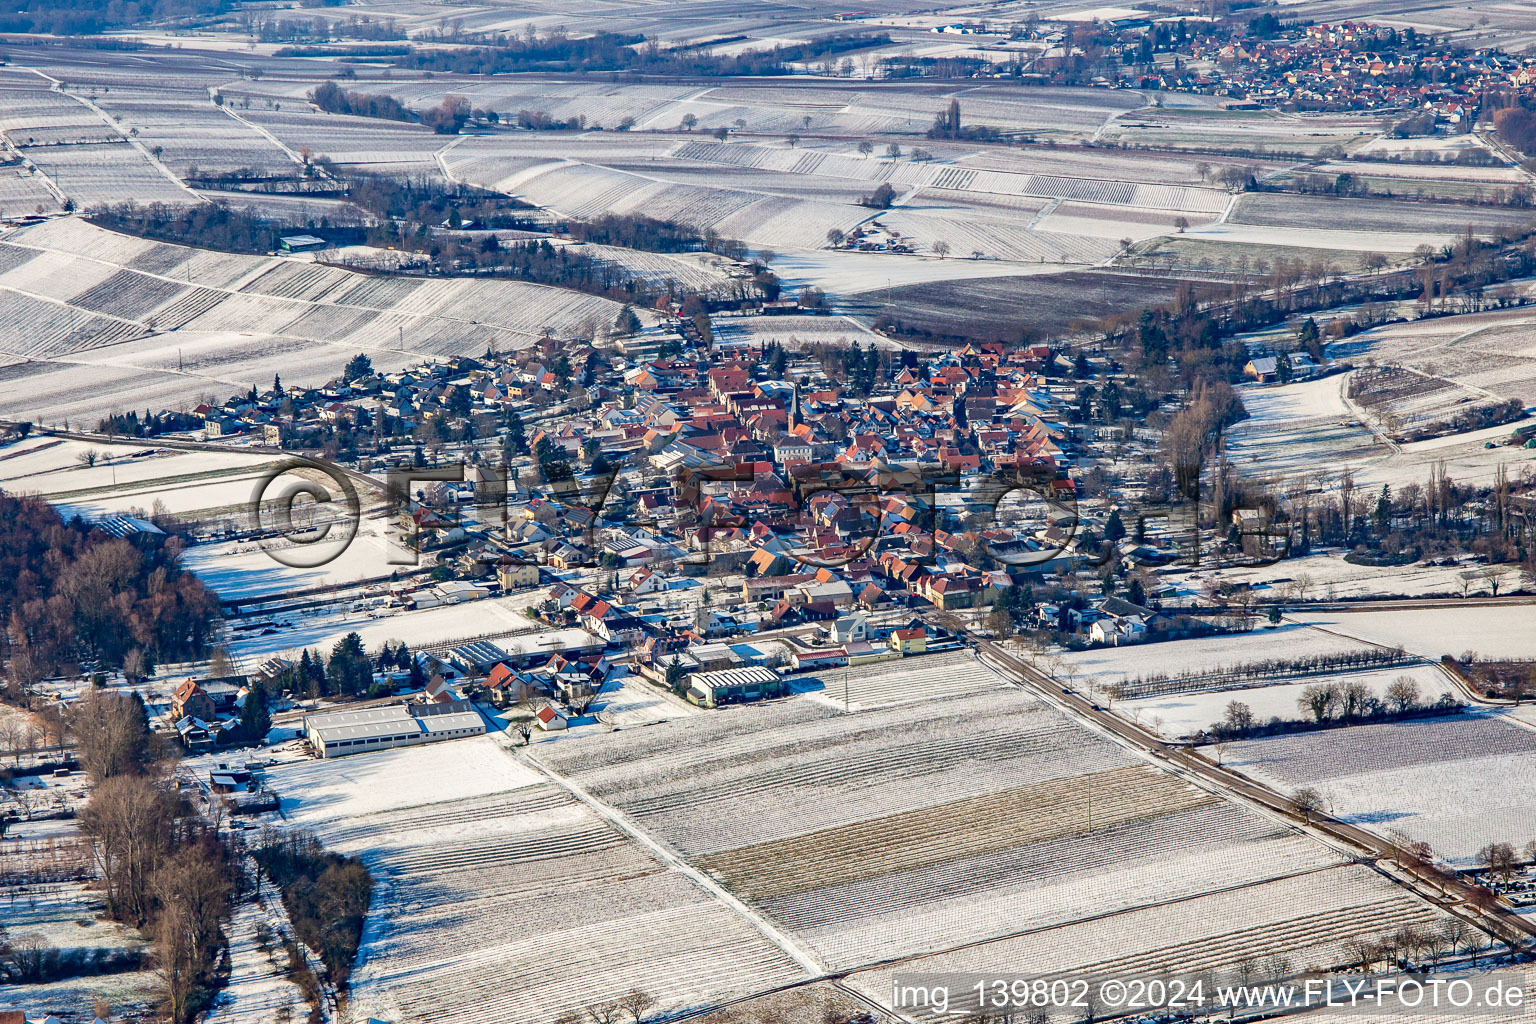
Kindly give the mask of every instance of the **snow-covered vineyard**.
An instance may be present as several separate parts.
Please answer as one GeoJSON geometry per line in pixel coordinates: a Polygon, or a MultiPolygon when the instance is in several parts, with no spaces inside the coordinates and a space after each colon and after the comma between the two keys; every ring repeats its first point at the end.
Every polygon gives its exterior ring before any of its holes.
{"type": "Polygon", "coordinates": [[[487,737],[434,747],[399,750],[336,763],[316,762],[273,772],[273,784],[283,793],[291,822],[315,828],[328,847],[361,856],[375,876],[376,894],[354,978],[355,1009],[386,1019],[474,1022],[508,1018],[542,1023],[640,987],[673,1008],[686,1008],[804,978],[807,972],[732,909],[487,737]],[[517,978],[516,985],[485,986],[490,978],[517,978]]]}
{"type": "Polygon", "coordinates": [[[1314,733],[1245,741],[1234,745],[1229,763],[1260,780],[1287,789],[1306,786],[1316,789],[1335,816],[1387,834],[1427,842],[1438,855],[1463,867],[1477,864],[1480,850],[1489,843],[1508,842],[1518,846],[1536,831],[1536,730],[1495,713],[1479,713],[1446,718],[1359,726],[1340,732],[1314,733]]]}
{"type": "MultiPolygon", "coordinates": [[[[946,698],[846,715],[795,702],[772,712],[729,712],[611,736],[574,738],[534,747],[534,754],[694,862],[839,971],[898,957],[936,955],[963,945],[1032,932],[1046,945],[1068,948],[1065,965],[1089,966],[1108,954],[1073,938],[1103,929],[1107,946],[1116,928],[1075,923],[1134,914],[1142,921],[1184,911],[1157,909],[1220,890],[1228,929],[1239,939],[1219,955],[1198,941],[1178,950],[1179,919],[1144,931],[1148,958],[1161,957],[1163,970],[1202,969],[1210,956],[1224,964],[1290,947],[1296,933],[1325,921],[1316,945],[1296,952],[1329,963],[1343,941],[1398,922],[1431,919],[1433,911],[1409,897],[1381,901],[1355,885],[1359,872],[1341,867],[1343,856],[1288,826],[1219,800],[1155,770],[1015,691],[946,698]],[[1307,894],[1304,899],[1273,900],[1277,887],[1307,894]]],[[[1011,963],[1007,946],[975,955],[1011,963]]]]}
{"type": "Polygon", "coordinates": [[[84,408],[180,405],[165,400],[179,390],[182,401],[268,381],[276,371],[294,379],[330,377],[357,350],[377,354],[381,368],[402,366],[422,357],[524,348],[547,331],[558,335],[611,323],[621,307],[608,300],[567,290],[517,282],[374,277],[300,260],[220,253],[118,235],[71,218],[13,231],[0,246],[0,353],[33,361],[14,371],[26,377],[28,387],[9,389],[0,403],[0,416],[60,420],[84,408]],[[79,363],[103,371],[101,378],[80,377],[79,363]],[[147,378],[136,385],[117,369],[147,378]],[[119,382],[112,391],[103,390],[105,378],[119,382]]]}

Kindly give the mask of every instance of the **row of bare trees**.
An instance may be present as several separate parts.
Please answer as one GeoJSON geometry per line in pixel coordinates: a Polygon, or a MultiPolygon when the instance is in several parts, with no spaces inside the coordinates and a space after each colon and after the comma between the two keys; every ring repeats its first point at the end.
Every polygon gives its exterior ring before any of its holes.
{"type": "Polygon", "coordinates": [[[190,1021],[207,1006],[224,944],[224,928],[233,896],[241,884],[241,871],[230,849],[178,791],[166,769],[165,748],[149,731],[146,710],[137,695],[95,688],[73,707],[70,718],[82,765],[95,783],[90,799],[78,817],[101,882],[110,918],[139,928],[151,939],[165,1015],[174,1024],[190,1021]]]}

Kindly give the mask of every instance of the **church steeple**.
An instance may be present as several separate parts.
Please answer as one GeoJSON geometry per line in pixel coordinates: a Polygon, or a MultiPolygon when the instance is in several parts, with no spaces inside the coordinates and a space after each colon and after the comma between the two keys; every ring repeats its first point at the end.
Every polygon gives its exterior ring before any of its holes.
{"type": "Polygon", "coordinates": [[[797,381],[793,387],[793,396],[787,419],[787,430],[793,432],[799,424],[801,411],[800,404],[800,386],[797,381]]]}

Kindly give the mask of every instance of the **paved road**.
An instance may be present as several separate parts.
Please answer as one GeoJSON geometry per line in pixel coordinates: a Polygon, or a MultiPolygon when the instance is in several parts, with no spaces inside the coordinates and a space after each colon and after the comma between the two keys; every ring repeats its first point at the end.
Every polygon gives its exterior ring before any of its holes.
{"type": "MultiPolygon", "coordinates": [[[[1209,787],[1289,817],[1295,817],[1288,797],[1207,759],[1192,748],[1166,743],[1158,735],[1109,711],[1077,692],[1063,692],[1063,685],[991,641],[971,634],[968,638],[977,646],[979,658],[1053,705],[1091,723],[1129,745],[1143,749],[1177,773],[1196,777],[1209,787]]],[[[1312,816],[1307,826],[1311,831],[1357,851],[1367,859],[1392,863],[1391,876],[1434,904],[1502,937],[1536,937],[1536,925],[1502,906],[1483,912],[1466,901],[1474,886],[1459,879],[1447,880],[1393,860],[1398,850],[1384,838],[1346,822],[1321,814],[1312,816]]]]}

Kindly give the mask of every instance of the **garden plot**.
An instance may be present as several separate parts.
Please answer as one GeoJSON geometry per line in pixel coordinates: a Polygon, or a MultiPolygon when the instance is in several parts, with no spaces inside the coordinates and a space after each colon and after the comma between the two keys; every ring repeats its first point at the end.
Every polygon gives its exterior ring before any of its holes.
{"type": "Polygon", "coordinates": [[[804,971],[735,912],[512,757],[488,737],[272,769],[268,781],[282,795],[289,820],[316,830],[328,847],[364,858],[377,885],[352,986],[357,1011],[403,1022],[472,1022],[491,1017],[544,1022],[639,987],[658,997],[660,1010],[675,1010],[739,996],[803,978],[804,971]],[[486,976],[516,978],[515,983],[487,993],[486,976]],[[577,969],[595,960],[604,966],[596,973],[577,969]]]}
{"type": "Polygon", "coordinates": [[[1353,938],[1381,936],[1405,924],[1424,925],[1440,919],[1440,913],[1365,866],[1346,865],[1092,918],[1061,927],[1030,929],[1027,922],[1012,936],[853,975],[849,981],[876,999],[890,996],[892,973],[995,972],[998,964],[1020,965],[1029,976],[1164,976],[1230,969],[1244,961],[1267,964],[1269,970],[1287,976],[1350,962],[1347,944],[1353,938]]]}
{"type": "Polygon", "coordinates": [[[1331,815],[1387,835],[1405,835],[1411,840],[1428,842],[1437,854],[1457,864],[1471,865],[1484,844],[1508,841],[1519,847],[1536,829],[1536,729],[1516,724],[1499,713],[1482,711],[1444,717],[1367,725],[1244,741],[1228,745],[1225,764],[1283,792],[1306,786],[1317,789],[1331,815]]]}
{"type": "MultiPolygon", "coordinates": [[[[1487,659],[1536,659],[1536,605],[1506,605],[1489,607],[1411,609],[1375,611],[1321,612],[1302,611],[1290,616],[1296,620],[1370,643],[1397,646],[1435,661],[1447,653],[1456,656],[1470,650],[1487,659]]],[[[1487,593],[1487,584],[1482,584],[1473,591],[1487,593]]]]}
{"type": "Polygon", "coordinates": [[[1419,685],[1421,703],[1432,703],[1443,694],[1457,695],[1458,691],[1443,672],[1433,666],[1413,665],[1376,670],[1318,675],[1296,682],[1148,697],[1116,702],[1113,707],[1117,713],[1155,731],[1166,739],[1187,739],[1221,721],[1229,702],[1238,701],[1249,706],[1257,722],[1263,724],[1274,718],[1285,720],[1305,720],[1309,716],[1297,703],[1308,686],[1321,682],[1362,682],[1378,698],[1382,698],[1389,683],[1405,675],[1419,685]]]}
{"type": "Polygon", "coordinates": [[[816,697],[837,707],[861,710],[936,698],[968,695],[996,689],[1004,685],[1002,679],[975,658],[971,651],[954,651],[902,658],[898,661],[879,662],[840,670],[829,670],[792,678],[792,684],[797,691],[814,693],[816,697]]]}

